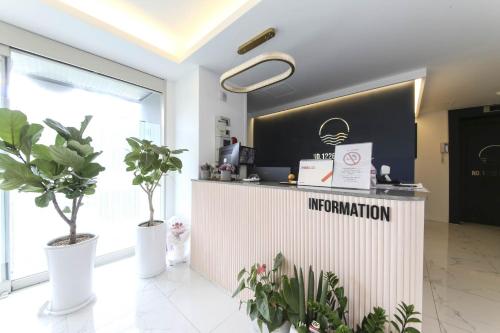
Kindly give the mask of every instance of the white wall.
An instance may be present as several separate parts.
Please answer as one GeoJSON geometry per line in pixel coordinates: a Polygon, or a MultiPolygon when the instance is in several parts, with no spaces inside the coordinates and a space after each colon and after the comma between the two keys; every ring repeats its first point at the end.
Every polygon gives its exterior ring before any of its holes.
{"type": "Polygon", "coordinates": [[[175,83],[173,94],[174,130],[174,136],[175,148],[182,148],[190,150],[179,156],[183,162],[183,168],[182,173],[175,175],[175,189],[174,214],[190,222],[191,210],[191,188],[190,179],[198,177],[199,151],[199,71],[195,70],[182,78],[175,83]]]}
{"type": "Polygon", "coordinates": [[[417,158],[415,161],[415,178],[417,182],[421,182],[431,192],[427,195],[425,219],[442,222],[449,222],[449,158],[448,154],[441,154],[440,149],[440,143],[448,142],[448,111],[442,110],[440,111],[430,111],[420,114],[417,120],[418,127],[417,136],[417,158]]]}
{"type": "Polygon", "coordinates": [[[191,212],[191,180],[199,177],[199,166],[204,163],[214,161],[216,145],[215,134],[215,120],[217,116],[222,115],[230,118],[232,136],[236,136],[242,143],[246,143],[247,99],[245,94],[234,94],[228,93],[226,102],[220,100],[220,88],[218,75],[204,68],[200,67],[167,87],[169,97],[174,102],[167,102],[167,121],[173,122],[174,127],[167,125],[167,144],[172,147],[189,149],[189,151],[180,155],[183,162],[183,170],[181,174],[175,176],[174,185],[175,198],[171,198],[173,209],[167,215],[176,215],[190,222],[191,212]],[[175,134],[168,134],[171,130],[175,134]]]}
{"type": "Polygon", "coordinates": [[[237,138],[242,144],[246,144],[247,98],[246,94],[238,94],[226,92],[227,99],[223,102],[220,98],[220,94],[223,89],[220,87],[218,75],[204,68],[200,68],[200,125],[200,156],[200,164],[207,162],[213,164],[215,163],[215,151],[220,146],[216,143],[215,132],[215,121],[218,116],[224,116],[231,119],[231,135],[237,138]]]}

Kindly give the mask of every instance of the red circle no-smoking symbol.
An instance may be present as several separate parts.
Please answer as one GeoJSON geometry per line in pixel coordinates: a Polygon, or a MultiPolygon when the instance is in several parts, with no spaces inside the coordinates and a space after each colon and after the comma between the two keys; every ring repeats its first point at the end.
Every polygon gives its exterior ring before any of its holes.
{"type": "Polygon", "coordinates": [[[357,152],[348,152],[344,155],[343,160],[346,165],[353,166],[358,164],[361,160],[361,155],[357,152]]]}

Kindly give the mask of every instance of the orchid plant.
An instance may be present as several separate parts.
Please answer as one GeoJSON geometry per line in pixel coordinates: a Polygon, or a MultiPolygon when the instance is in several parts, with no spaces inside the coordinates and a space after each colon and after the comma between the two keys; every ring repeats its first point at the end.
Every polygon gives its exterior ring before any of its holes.
{"type": "Polygon", "coordinates": [[[218,167],[219,171],[231,171],[229,172],[234,173],[236,169],[235,168],[232,164],[228,163],[224,163],[218,167]]]}

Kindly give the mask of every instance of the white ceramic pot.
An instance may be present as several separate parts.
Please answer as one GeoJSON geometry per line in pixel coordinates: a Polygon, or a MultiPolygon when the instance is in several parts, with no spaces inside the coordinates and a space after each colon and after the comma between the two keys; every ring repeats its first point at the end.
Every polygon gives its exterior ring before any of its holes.
{"type": "Polygon", "coordinates": [[[93,275],[95,259],[96,247],[98,236],[89,234],[92,238],[83,241],[72,245],[51,246],[51,244],[67,237],[60,237],[49,242],[45,248],[48,262],[49,280],[51,292],[51,299],[46,310],[49,314],[56,315],[64,315],[79,310],[94,300],[95,296],[93,292],[93,275]]]}
{"type": "Polygon", "coordinates": [[[142,278],[147,278],[155,276],[163,272],[166,268],[166,223],[159,221],[154,221],[160,223],[148,227],[146,223],[142,223],[137,227],[136,242],[136,256],[138,268],[138,275],[142,278]]]}
{"type": "MultiPolygon", "coordinates": [[[[290,331],[291,324],[289,321],[285,321],[280,327],[272,331],[271,333],[289,333],[290,331]]],[[[262,323],[262,331],[260,330],[258,325],[257,320],[255,320],[251,322],[255,333],[270,333],[266,325],[262,323]]]]}
{"type": "Polygon", "coordinates": [[[223,181],[231,181],[231,172],[229,171],[223,170],[222,169],[221,174],[220,180],[223,181]]]}

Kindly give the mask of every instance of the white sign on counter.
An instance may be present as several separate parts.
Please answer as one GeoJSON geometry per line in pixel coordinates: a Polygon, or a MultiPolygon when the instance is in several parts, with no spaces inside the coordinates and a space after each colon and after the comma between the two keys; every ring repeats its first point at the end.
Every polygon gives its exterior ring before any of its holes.
{"type": "Polygon", "coordinates": [[[331,187],[332,182],[333,166],[333,160],[301,160],[299,167],[298,185],[312,186],[331,187]]]}
{"type": "Polygon", "coordinates": [[[370,189],[371,167],[372,147],[372,143],[363,143],[359,144],[337,145],[335,151],[335,157],[334,172],[332,182],[332,187],[337,187],[357,189],[370,189]]]}

